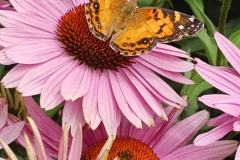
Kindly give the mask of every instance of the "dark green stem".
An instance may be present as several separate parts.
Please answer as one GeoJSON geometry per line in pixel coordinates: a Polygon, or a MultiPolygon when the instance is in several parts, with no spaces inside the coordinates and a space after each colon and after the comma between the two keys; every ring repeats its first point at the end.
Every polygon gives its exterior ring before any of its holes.
{"type": "MultiPolygon", "coordinates": [[[[219,32],[224,35],[225,28],[227,16],[231,3],[232,0],[223,0],[221,11],[219,21],[219,32]]],[[[220,65],[221,65],[221,52],[218,48],[217,59],[217,66],[220,65]]]]}
{"type": "Polygon", "coordinates": [[[222,34],[224,34],[225,27],[227,16],[230,6],[232,0],[223,0],[221,11],[220,15],[219,24],[219,32],[222,34]]]}

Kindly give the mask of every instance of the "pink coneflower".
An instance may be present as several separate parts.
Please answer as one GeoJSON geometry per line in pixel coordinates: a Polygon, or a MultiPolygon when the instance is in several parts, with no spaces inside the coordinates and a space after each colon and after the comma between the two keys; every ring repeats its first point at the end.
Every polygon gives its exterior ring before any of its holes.
{"type": "MultiPolygon", "coordinates": [[[[76,130],[73,136],[68,135],[68,126],[64,124],[63,131],[59,125],[47,116],[40,108],[33,99],[32,97],[24,97],[23,99],[29,114],[31,117],[29,120],[31,124],[26,124],[24,129],[19,136],[16,141],[18,143],[25,147],[28,152],[28,157],[30,154],[39,159],[43,160],[48,159],[53,159],[55,158],[64,159],[65,156],[72,160],[79,160],[81,155],[82,145],[82,126],[85,124],[79,122],[76,128],[76,130]]],[[[82,117],[84,115],[79,115],[82,117]]]]}
{"type": "MultiPolygon", "coordinates": [[[[27,134],[24,134],[25,146],[26,146],[27,158],[31,160],[38,160],[36,159],[43,160],[52,160],[55,158],[48,156],[47,148],[49,150],[45,145],[44,147],[44,143],[43,141],[44,135],[39,132],[38,127],[33,120],[29,117],[28,116],[28,120],[31,126],[31,128],[33,132],[34,139],[32,142],[29,138],[27,134]]],[[[74,149],[74,152],[70,152],[68,155],[68,132],[67,125],[65,125],[64,130],[62,133],[61,143],[59,140],[60,145],[59,146],[58,155],[54,157],[56,157],[60,160],[67,160],[65,159],[74,160],[79,160],[81,155],[81,148],[76,148],[76,145],[72,144],[71,149],[74,149]]],[[[18,159],[16,155],[14,153],[4,141],[0,139],[0,143],[7,154],[8,159],[14,160],[18,159]]],[[[80,143],[81,143],[81,138],[80,129],[76,132],[76,135],[79,141],[75,144],[80,143]]]]}
{"type": "MultiPolygon", "coordinates": [[[[8,114],[8,105],[5,100],[4,98],[0,98],[0,139],[4,141],[8,144],[16,140],[19,136],[25,124],[25,122],[19,120],[13,123],[10,122],[17,117],[12,116],[14,115],[8,114]]],[[[0,146],[0,149],[2,149],[2,146],[0,146]]]]}
{"type": "MultiPolygon", "coordinates": [[[[240,80],[240,51],[235,45],[222,35],[216,31],[214,35],[218,46],[229,62],[230,62],[234,69],[227,67],[214,67],[207,64],[196,58],[197,63],[195,67],[196,71],[198,72],[200,76],[215,87],[227,94],[219,94],[205,95],[199,98],[199,100],[210,107],[221,110],[225,113],[218,117],[208,122],[209,126],[219,125],[219,126],[206,133],[199,135],[195,140],[194,145],[204,145],[212,143],[221,138],[231,131],[240,131],[240,122],[239,118],[240,112],[240,86],[239,88],[240,80]]],[[[236,159],[240,159],[240,153],[237,153],[236,159]]]]}
{"type": "Polygon", "coordinates": [[[222,159],[234,152],[237,148],[237,141],[218,141],[212,144],[206,146],[198,147],[188,143],[205,123],[209,116],[208,111],[201,111],[181,121],[174,125],[175,122],[182,110],[178,110],[172,107],[166,108],[166,112],[169,118],[168,122],[162,120],[158,118],[154,119],[157,124],[155,128],[149,128],[145,125],[142,129],[138,129],[131,124],[126,120],[122,120],[117,133],[117,138],[113,141],[113,136],[107,139],[107,135],[102,125],[93,132],[92,130],[88,129],[84,125],[83,132],[83,138],[87,143],[88,145],[83,146],[83,159],[87,160],[100,158],[112,160],[114,159],[136,159],[153,160],[157,159],[164,160],[195,160],[218,159],[222,159]],[[91,147],[88,146],[92,143],[91,147]],[[87,135],[93,135],[90,137],[87,135]]]}
{"type": "Polygon", "coordinates": [[[132,123],[138,128],[142,128],[142,121],[149,126],[155,126],[153,118],[154,112],[163,119],[168,119],[162,106],[163,103],[176,107],[187,104],[176,92],[155,73],[156,72],[176,82],[187,84],[192,84],[193,82],[184,77],[180,72],[186,72],[193,69],[194,65],[179,58],[190,58],[185,52],[165,44],[160,44],[150,53],[135,57],[127,57],[114,52],[109,46],[109,41],[104,42],[94,37],[88,28],[84,12],[84,3],[89,1],[66,0],[58,1],[47,0],[43,1],[23,0],[9,0],[17,11],[0,11],[0,22],[5,28],[0,29],[0,45],[6,47],[0,51],[0,62],[5,65],[18,63],[2,80],[2,82],[6,88],[17,87],[17,90],[24,96],[29,96],[41,94],[40,100],[41,106],[46,109],[51,109],[66,100],[63,112],[63,122],[67,122],[71,119],[70,125],[74,134],[75,129],[74,125],[79,121],[78,113],[83,112],[85,121],[89,124],[90,128],[95,129],[102,121],[109,135],[116,134],[116,129],[120,122],[122,113],[132,123]]]}
{"type": "MultiPolygon", "coordinates": [[[[138,129],[134,126],[124,117],[123,117],[117,133],[117,137],[108,136],[102,123],[100,125],[94,132],[86,125],[82,128],[82,124],[79,124],[74,136],[68,135],[67,123],[65,124],[62,132],[59,132],[59,126],[44,114],[31,97],[25,97],[24,99],[32,119],[29,119],[34,135],[34,139],[28,139],[25,134],[26,148],[29,157],[33,159],[37,157],[42,160],[55,158],[76,160],[83,159],[97,159],[97,157],[102,160],[111,159],[124,159],[152,160],[156,159],[167,160],[190,160],[223,159],[235,151],[236,151],[238,142],[231,140],[218,141],[210,145],[199,147],[194,146],[188,143],[205,123],[209,116],[208,111],[201,111],[181,121],[174,125],[176,120],[182,111],[174,108],[175,107],[167,107],[165,110],[166,114],[169,118],[168,122],[162,120],[155,116],[156,128],[150,128],[144,124],[142,129],[138,129]],[[50,149],[45,144],[47,140],[43,141],[46,137],[50,138],[49,142],[59,145],[58,155],[53,156],[49,156],[50,149]],[[51,135],[55,135],[57,141],[53,140],[54,137],[51,135]]],[[[14,154],[5,144],[4,148],[7,153],[9,158],[14,158],[14,154]]]]}

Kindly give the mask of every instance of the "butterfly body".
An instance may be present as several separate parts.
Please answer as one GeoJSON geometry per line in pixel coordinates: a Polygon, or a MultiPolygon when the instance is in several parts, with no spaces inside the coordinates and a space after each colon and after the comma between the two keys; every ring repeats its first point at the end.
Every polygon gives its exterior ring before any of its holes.
{"type": "Polygon", "coordinates": [[[166,9],[163,9],[151,7],[138,8],[136,0],[91,0],[85,7],[86,16],[90,31],[98,38],[105,41],[112,35],[112,37],[109,45],[112,49],[121,54],[129,56],[139,55],[150,51],[158,44],[156,42],[165,43],[177,40],[184,35],[194,35],[198,33],[204,25],[200,21],[193,17],[179,12],[166,9]]]}
{"type": "Polygon", "coordinates": [[[135,3],[129,2],[128,2],[124,5],[123,6],[121,10],[117,15],[113,22],[114,26],[113,24],[113,30],[116,32],[124,30],[128,29],[127,28],[128,23],[130,22],[136,11],[136,7],[135,3]]]}

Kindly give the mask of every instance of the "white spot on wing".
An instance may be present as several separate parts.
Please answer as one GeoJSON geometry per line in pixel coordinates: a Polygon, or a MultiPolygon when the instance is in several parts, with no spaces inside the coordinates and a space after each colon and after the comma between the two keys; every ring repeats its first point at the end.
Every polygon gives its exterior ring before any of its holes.
{"type": "Polygon", "coordinates": [[[184,26],[182,25],[178,26],[178,28],[182,30],[183,28],[184,30],[184,26]]]}
{"type": "Polygon", "coordinates": [[[195,18],[191,17],[188,19],[192,22],[193,22],[195,18]]]}

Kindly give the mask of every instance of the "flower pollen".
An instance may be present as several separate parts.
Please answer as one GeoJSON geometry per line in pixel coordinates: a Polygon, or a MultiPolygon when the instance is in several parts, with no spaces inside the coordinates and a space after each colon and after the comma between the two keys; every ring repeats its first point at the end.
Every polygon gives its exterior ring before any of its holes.
{"type": "Polygon", "coordinates": [[[122,68],[133,63],[133,62],[130,60],[134,58],[121,55],[113,50],[109,47],[110,38],[105,42],[95,37],[89,30],[85,15],[85,10],[83,4],[77,7],[70,10],[63,16],[61,18],[58,23],[56,32],[57,38],[64,46],[63,47],[68,55],[72,56],[76,59],[79,60],[80,64],[86,63],[90,68],[103,70],[104,69],[113,70],[117,71],[119,67],[122,68]]]}
{"type": "MultiPolygon", "coordinates": [[[[138,140],[131,138],[121,138],[117,137],[114,141],[110,151],[109,152],[108,160],[111,160],[117,157],[118,159],[125,160],[138,160],[142,159],[147,160],[159,160],[159,159],[155,153],[154,153],[150,147],[143,143],[138,140]]],[[[83,158],[81,159],[88,160],[96,159],[100,151],[104,144],[105,144],[106,140],[101,140],[93,145],[84,155],[83,153],[83,158]]]]}

